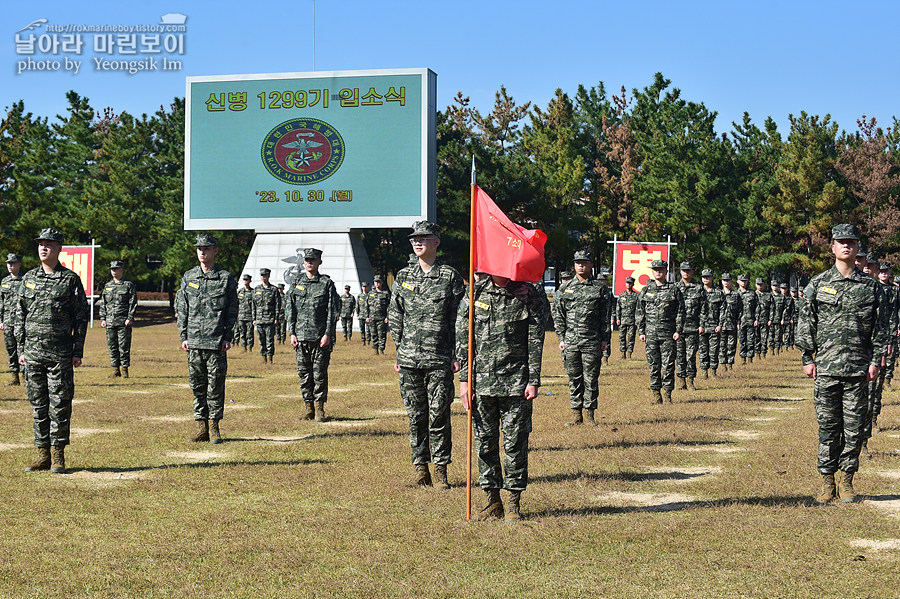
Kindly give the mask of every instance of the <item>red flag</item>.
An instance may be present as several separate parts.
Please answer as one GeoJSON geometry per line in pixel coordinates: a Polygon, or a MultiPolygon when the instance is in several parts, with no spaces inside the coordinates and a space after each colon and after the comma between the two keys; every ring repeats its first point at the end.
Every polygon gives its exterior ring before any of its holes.
{"type": "Polygon", "coordinates": [[[541,230],[527,230],[511,221],[482,189],[476,186],[475,213],[475,271],[506,277],[512,280],[535,282],[542,280],[545,268],[544,247],[547,237],[541,230]]]}

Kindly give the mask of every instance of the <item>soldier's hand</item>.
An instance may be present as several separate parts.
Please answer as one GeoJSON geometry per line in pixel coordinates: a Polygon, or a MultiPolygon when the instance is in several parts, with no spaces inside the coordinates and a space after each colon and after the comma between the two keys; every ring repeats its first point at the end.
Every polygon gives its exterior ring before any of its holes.
{"type": "Polygon", "coordinates": [[[72,364],[74,368],[80,367],[82,364],[82,358],[73,357],[72,360],[72,364]]]}
{"type": "Polygon", "coordinates": [[[721,326],[717,326],[715,329],[716,334],[717,333],[720,333],[722,329],[722,327],[721,326]]]}
{"type": "Polygon", "coordinates": [[[639,337],[642,342],[645,342],[646,340],[646,336],[645,334],[641,334],[639,337]]]}
{"type": "Polygon", "coordinates": [[[325,334],[321,339],[319,343],[321,349],[327,347],[330,343],[330,339],[329,335],[325,334]]]}
{"type": "Polygon", "coordinates": [[[704,335],[705,330],[703,326],[700,326],[698,330],[698,333],[702,335],[703,333],[704,335]]]}
{"type": "Polygon", "coordinates": [[[187,352],[189,350],[187,341],[185,341],[181,343],[181,346],[182,350],[187,352]]]}
{"type": "Polygon", "coordinates": [[[470,408],[469,395],[469,387],[467,382],[460,382],[460,391],[459,395],[464,408],[467,412],[470,408]]]}
{"type": "Polygon", "coordinates": [[[564,351],[565,349],[565,342],[560,341],[559,346],[560,351],[564,351]]]}
{"type": "Polygon", "coordinates": [[[125,322],[125,326],[132,326],[133,323],[132,320],[128,319],[125,322]]]}
{"type": "Polygon", "coordinates": [[[395,362],[394,366],[393,364],[393,369],[398,373],[400,372],[400,368],[399,364],[395,362]]]}
{"type": "Polygon", "coordinates": [[[25,364],[25,359],[24,355],[20,355],[18,359],[18,362],[19,364],[24,366],[25,364]]]}
{"type": "Polygon", "coordinates": [[[524,394],[524,398],[529,401],[535,399],[537,396],[537,386],[533,385],[528,385],[525,390],[524,394]]]}
{"type": "Polygon", "coordinates": [[[754,321],[754,325],[752,326],[756,327],[759,326],[759,322],[758,321],[754,321]]]}
{"type": "Polygon", "coordinates": [[[771,326],[772,325],[772,321],[768,321],[767,324],[769,326],[771,326]]]}
{"type": "Polygon", "coordinates": [[[673,334],[673,340],[677,340],[676,341],[680,339],[680,334],[676,332],[676,333],[673,334]]]}
{"type": "Polygon", "coordinates": [[[804,373],[809,377],[816,380],[817,372],[816,363],[809,363],[811,364],[804,365],[803,368],[804,373]]]}
{"type": "Polygon", "coordinates": [[[4,330],[4,328],[3,323],[0,323],[0,330],[4,330]]]}
{"type": "Polygon", "coordinates": [[[606,351],[609,347],[609,343],[604,341],[604,342],[601,343],[601,349],[602,351],[606,351]]]}
{"type": "Polygon", "coordinates": [[[107,324],[105,320],[101,320],[100,324],[102,328],[106,328],[107,324]]]}
{"type": "Polygon", "coordinates": [[[870,365],[868,370],[867,381],[873,381],[877,379],[879,374],[880,367],[876,365],[870,365]]]}
{"type": "Polygon", "coordinates": [[[224,341],[222,344],[222,351],[229,351],[232,345],[230,342],[224,341]]]}
{"type": "Polygon", "coordinates": [[[617,320],[616,323],[617,326],[621,324],[621,321],[619,320],[617,320]]]}
{"type": "Polygon", "coordinates": [[[253,321],[253,326],[258,326],[258,325],[257,321],[253,321]]]}
{"type": "Polygon", "coordinates": [[[460,364],[458,360],[454,359],[453,358],[450,365],[451,373],[456,373],[460,371],[460,364]]]}
{"type": "Polygon", "coordinates": [[[296,336],[297,335],[292,334],[291,337],[291,343],[292,347],[296,348],[299,344],[299,342],[296,336]]]}

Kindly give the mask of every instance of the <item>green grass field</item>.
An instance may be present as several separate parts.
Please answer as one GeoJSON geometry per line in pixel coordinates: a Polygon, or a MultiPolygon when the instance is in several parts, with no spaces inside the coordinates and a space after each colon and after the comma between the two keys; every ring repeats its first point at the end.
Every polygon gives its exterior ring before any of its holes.
{"type": "MultiPolygon", "coordinates": [[[[465,415],[458,400],[454,405],[454,459],[450,491],[415,488],[409,454],[408,427],[393,368],[393,349],[378,358],[358,342],[338,342],[330,367],[329,423],[299,422],[302,405],[292,348],[277,344],[274,365],[264,365],[258,355],[230,351],[223,445],[186,443],[194,429],[186,363],[173,321],[164,310],[142,310],[134,335],[131,379],[110,381],[104,330],[89,330],[84,367],[77,370],[72,444],[67,451],[68,475],[22,472],[35,454],[31,439],[31,412],[24,387],[0,389],[0,597],[896,597],[900,596],[900,407],[900,393],[886,393],[880,432],[869,443],[875,457],[863,460],[855,488],[866,497],[859,504],[817,506],[811,501],[821,482],[815,470],[816,434],[811,382],[803,376],[797,351],[754,363],[714,380],[697,379],[697,392],[676,392],[674,405],[650,405],[641,344],[630,362],[613,357],[600,376],[600,427],[563,428],[569,417],[567,384],[553,333],[547,333],[543,382],[535,407],[529,486],[522,499],[522,522],[465,522],[465,415]]],[[[475,512],[482,504],[482,493],[474,490],[475,512]]]]}

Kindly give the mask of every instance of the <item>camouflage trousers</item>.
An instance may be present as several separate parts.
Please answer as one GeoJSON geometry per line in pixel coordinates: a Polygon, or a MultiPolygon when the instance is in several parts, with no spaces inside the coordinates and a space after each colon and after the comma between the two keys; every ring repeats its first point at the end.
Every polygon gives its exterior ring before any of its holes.
{"type": "Polygon", "coordinates": [[[755,354],[756,343],[755,338],[755,328],[752,324],[742,324],[738,332],[740,347],[740,357],[745,358],[752,358],[755,354]]]}
{"type": "Polygon", "coordinates": [[[418,465],[432,463],[445,465],[451,462],[452,443],[450,409],[454,394],[454,386],[453,375],[449,368],[431,369],[405,368],[401,366],[399,374],[399,382],[401,394],[409,420],[409,437],[413,464],[418,465]]]}
{"type": "Polygon", "coordinates": [[[286,321],[285,316],[281,315],[276,322],[275,327],[275,335],[277,341],[281,342],[286,340],[286,321]]]}
{"type": "Polygon", "coordinates": [[[106,335],[110,358],[110,365],[114,367],[122,366],[126,367],[130,367],[130,354],[132,334],[132,326],[113,326],[107,325],[106,330],[106,335]]]}
{"type": "Polygon", "coordinates": [[[319,346],[319,341],[300,341],[296,349],[296,358],[303,402],[326,402],[328,393],[328,371],[333,345],[330,344],[323,348],[319,346]]]}
{"type": "Polygon", "coordinates": [[[606,349],[601,350],[602,357],[609,358],[611,355],[611,343],[608,343],[606,349]]]}
{"type": "Polygon", "coordinates": [[[700,369],[705,370],[710,368],[717,369],[719,362],[719,357],[720,333],[710,332],[706,332],[699,336],[699,351],[700,369]]]}
{"type": "Polygon", "coordinates": [[[769,335],[769,349],[782,348],[783,326],[779,323],[772,322],[774,323],[770,326],[769,335]]]}
{"type": "Polygon", "coordinates": [[[845,472],[854,472],[858,470],[861,447],[865,437],[865,422],[867,417],[868,407],[866,376],[850,377],[835,377],[819,374],[814,383],[814,403],[818,422],[819,434],[817,469],[820,474],[833,474],[839,469],[845,472]]]}
{"type": "Polygon", "coordinates": [[[59,361],[48,359],[28,359],[25,366],[27,394],[33,410],[33,425],[34,443],[36,447],[65,446],[69,444],[71,412],[74,393],[74,370],[70,357],[59,361]]]}
{"type": "Polygon", "coordinates": [[[891,355],[887,356],[885,367],[881,369],[884,373],[887,380],[891,380],[893,377],[894,367],[898,350],[898,343],[900,343],[900,337],[896,336],[890,336],[890,342],[892,346],[892,350],[891,355]]]}
{"type": "Polygon", "coordinates": [[[602,354],[599,348],[581,349],[567,347],[563,354],[564,367],[569,379],[570,405],[572,409],[582,409],[596,410],[599,392],[598,381],[601,369],[602,354]]]}
{"type": "Polygon", "coordinates": [[[20,372],[20,367],[18,360],[19,356],[18,345],[15,335],[14,325],[6,324],[4,326],[4,339],[9,359],[9,366],[10,372],[20,372]]]}
{"type": "Polygon", "coordinates": [[[886,376],[884,368],[880,368],[878,377],[874,380],[867,383],[867,412],[864,424],[864,438],[867,439],[872,437],[873,418],[877,418],[880,414],[882,409],[882,400],[884,384],[886,376]]]}
{"type": "Polygon", "coordinates": [[[675,383],[675,370],[677,353],[675,340],[668,335],[662,339],[646,337],[646,355],[649,366],[650,376],[650,390],[662,389],[673,390],[675,383]]]}
{"type": "Polygon", "coordinates": [[[194,394],[193,407],[195,420],[221,420],[224,414],[225,392],[225,384],[227,373],[227,356],[225,351],[200,349],[188,349],[189,384],[194,394]]]}
{"type": "Polygon", "coordinates": [[[388,325],[384,321],[384,319],[373,320],[369,323],[372,330],[372,346],[383,351],[386,346],[386,341],[388,329],[388,325]]]}
{"type": "Polygon", "coordinates": [[[632,324],[623,324],[619,326],[619,346],[620,352],[626,353],[627,352],[633,352],[636,338],[636,325],[632,324]]]}
{"type": "Polygon", "coordinates": [[[254,339],[253,322],[250,320],[238,320],[236,327],[237,334],[235,336],[235,345],[239,344],[243,347],[252,349],[254,345],[254,339]]]}
{"type": "Polygon", "coordinates": [[[483,489],[498,489],[502,488],[512,491],[525,491],[528,480],[528,443],[529,435],[532,430],[532,417],[533,403],[522,396],[512,397],[485,396],[475,398],[473,416],[473,428],[480,475],[479,486],[483,489]],[[505,457],[501,469],[500,448],[500,434],[501,430],[503,434],[503,442],[505,457]]]}
{"type": "Polygon", "coordinates": [[[769,325],[762,323],[755,327],[755,354],[764,356],[767,354],[769,325]]]}
{"type": "Polygon", "coordinates": [[[267,323],[258,323],[256,326],[256,332],[259,338],[260,350],[260,355],[265,356],[273,356],[275,352],[274,344],[275,340],[275,333],[276,325],[272,322],[267,323]]]}
{"type": "Polygon", "coordinates": [[[697,373],[697,363],[696,359],[700,343],[700,337],[699,332],[684,332],[676,342],[676,376],[683,378],[695,378],[697,373]]]}
{"type": "Polygon", "coordinates": [[[371,325],[367,326],[365,319],[361,318],[357,321],[359,322],[361,340],[364,346],[367,342],[371,342],[371,325]]]}
{"type": "Polygon", "coordinates": [[[796,333],[796,323],[789,323],[784,325],[785,332],[785,336],[784,345],[790,348],[794,347],[795,343],[796,333]]]}
{"type": "Polygon", "coordinates": [[[719,364],[728,364],[730,365],[734,363],[737,346],[737,331],[733,330],[722,330],[720,334],[720,339],[719,364]]]}
{"type": "Polygon", "coordinates": [[[353,320],[352,316],[348,317],[341,317],[341,321],[344,338],[348,340],[352,339],[353,325],[353,320]]]}

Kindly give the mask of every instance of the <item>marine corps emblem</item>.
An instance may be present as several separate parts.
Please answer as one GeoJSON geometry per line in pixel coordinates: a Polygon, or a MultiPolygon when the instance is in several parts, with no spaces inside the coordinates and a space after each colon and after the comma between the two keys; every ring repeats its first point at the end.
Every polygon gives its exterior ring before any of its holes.
{"type": "Polygon", "coordinates": [[[345,149],[343,140],[340,134],[335,128],[321,120],[310,118],[297,118],[282,123],[270,131],[264,139],[261,150],[261,158],[267,170],[276,178],[283,182],[298,185],[316,184],[328,178],[338,170],[343,162],[345,149]]]}

